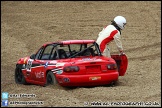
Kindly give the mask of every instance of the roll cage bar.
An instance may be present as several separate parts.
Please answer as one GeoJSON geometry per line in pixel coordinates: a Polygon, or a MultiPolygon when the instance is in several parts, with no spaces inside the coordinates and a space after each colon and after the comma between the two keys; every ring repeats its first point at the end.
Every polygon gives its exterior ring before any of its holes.
{"type": "MultiPolygon", "coordinates": [[[[102,56],[101,52],[97,43],[95,42],[93,42],[92,45],[88,46],[89,47],[85,46],[86,47],[82,50],[81,50],[83,46],[84,43],[80,45],[80,49],[79,52],[77,52],[72,55],[71,54],[73,53],[71,48],[70,45],[72,44],[68,44],[68,48],[70,55],[65,58],[74,58],[76,56],[83,56],[82,53],[85,52],[87,51],[85,50],[90,50],[90,47],[91,49],[94,45],[95,46],[95,50],[93,50],[93,54],[95,51],[97,51],[96,57],[97,56],[102,56]]],[[[65,45],[62,43],[51,43],[53,44],[49,44],[45,46],[43,46],[39,49],[37,53],[32,55],[33,56],[29,56],[33,59],[39,59],[44,55],[42,55],[44,51],[44,47],[45,48],[50,45],[54,46],[53,47],[51,50],[51,51],[48,58],[49,60],[53,60],[49,58],[51,58],[53,49],[56,48],[56,52],[58,56],[57,60],[58,59],[61,59],[61,57],[58,51],[59,49],[58,50],[58,45],[65,45]],[[36,57],[37,54],[38,57],[36,57]]],[[[88,43],[85,43],[86,46],[88,43]]],[[[54,59],[53,56],[52,58],[54,59]]],[[[93,56],[95,55],[91,55],[93,56]]],[[[43,58],[42,60],[44,60],[43,58]]]]}

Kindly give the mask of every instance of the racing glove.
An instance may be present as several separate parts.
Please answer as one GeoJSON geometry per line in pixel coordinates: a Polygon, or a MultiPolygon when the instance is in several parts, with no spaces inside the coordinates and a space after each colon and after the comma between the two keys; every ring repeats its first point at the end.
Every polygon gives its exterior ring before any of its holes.
{"type": "Polygon", "coordinates": [[[125,55],[125,53],[121,50],[119,55],[125,55]]]}

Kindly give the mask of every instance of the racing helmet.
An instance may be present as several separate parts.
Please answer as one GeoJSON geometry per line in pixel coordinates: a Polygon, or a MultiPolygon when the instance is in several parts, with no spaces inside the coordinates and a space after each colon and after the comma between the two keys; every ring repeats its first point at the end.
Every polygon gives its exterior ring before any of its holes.
{"type": "Polygon", "coordinates": [[[126,25],[126,19],[122,16],[116,16],[114,19],[114,20],[117,25],[121,30],[124,29],[124,25],[126,25]]]}

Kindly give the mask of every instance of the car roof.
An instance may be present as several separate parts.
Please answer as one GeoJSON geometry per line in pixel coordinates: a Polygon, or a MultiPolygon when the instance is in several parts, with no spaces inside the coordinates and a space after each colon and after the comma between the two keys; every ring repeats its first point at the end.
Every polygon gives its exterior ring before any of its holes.
{"type": "Polygon", "coordinates": [[[64,41],[50,42],[44,44],[43,46],[45,46],[51,44],[61,44],[65,45],[70,44],[86,44],[95,42],[95,40],[64,40],[64,41]]]}

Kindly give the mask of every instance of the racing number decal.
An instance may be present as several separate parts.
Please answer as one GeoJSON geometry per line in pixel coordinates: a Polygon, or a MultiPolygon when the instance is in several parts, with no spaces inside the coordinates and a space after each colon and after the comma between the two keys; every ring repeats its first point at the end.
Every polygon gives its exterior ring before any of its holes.
{"type": "Polygon", "coordinates": [[[26,69],[28,72],[31,72],[31,68],[33,60],[31,59],[30,58],[27,62],[26,69]]]}

